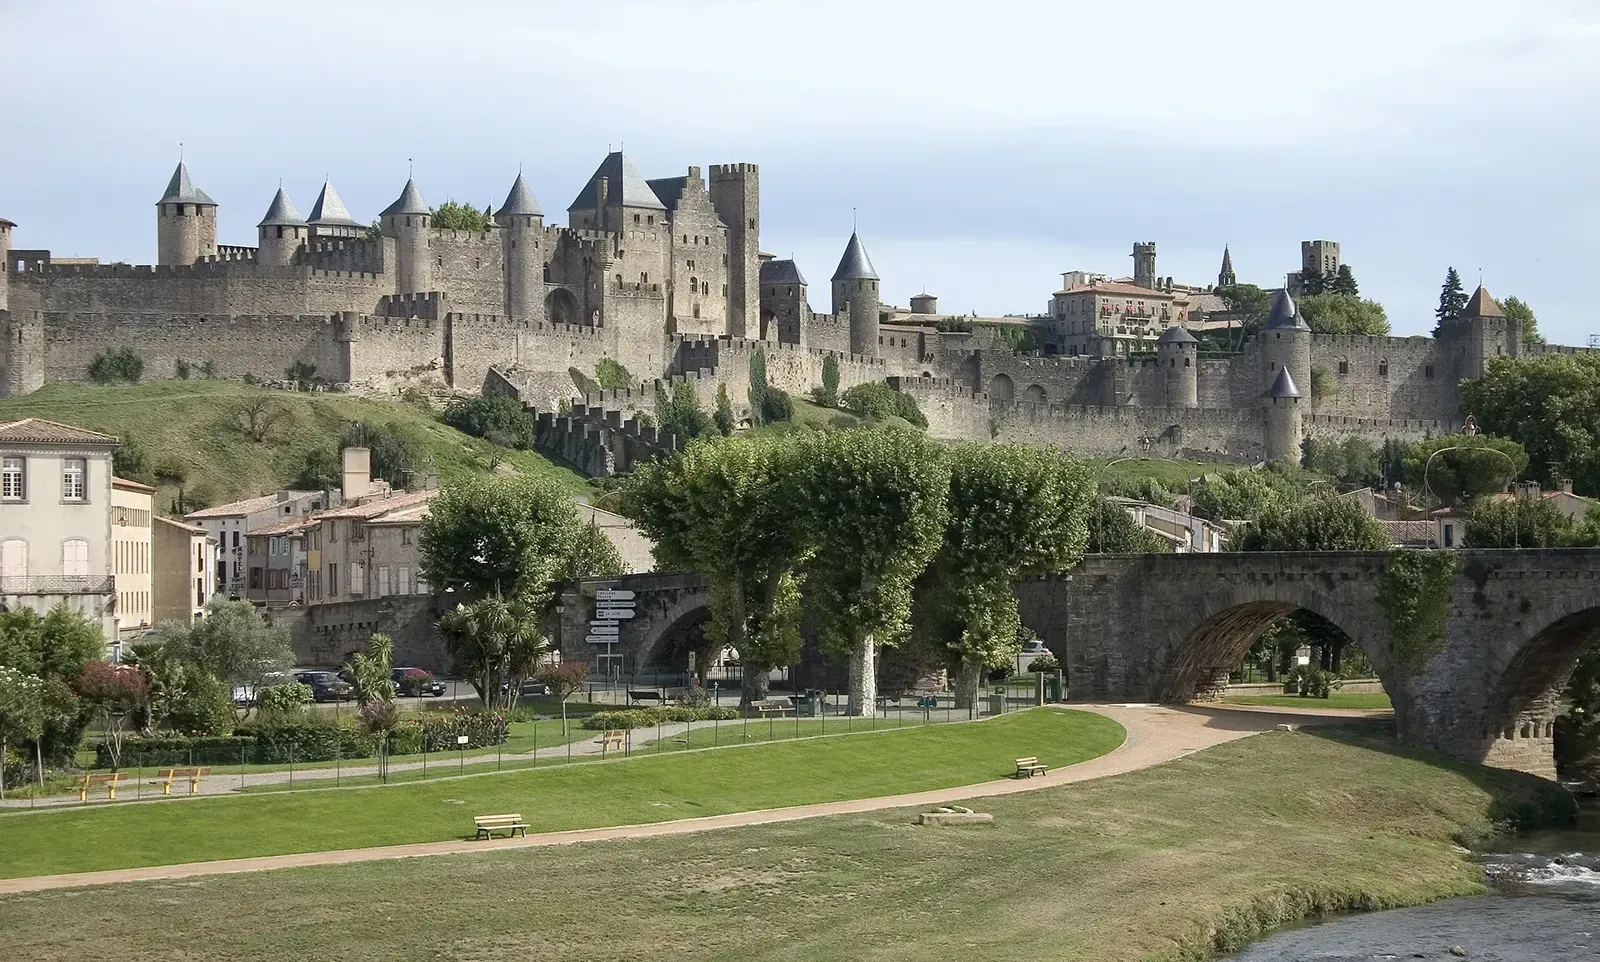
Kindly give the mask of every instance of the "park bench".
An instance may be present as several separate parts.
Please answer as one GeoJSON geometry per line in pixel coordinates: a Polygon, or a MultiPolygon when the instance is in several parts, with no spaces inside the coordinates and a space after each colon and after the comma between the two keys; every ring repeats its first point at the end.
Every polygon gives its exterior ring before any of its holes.
{"type": "Polygon", "coordinates": [[[601,738],[596,742],[602,745],[602,754],[610,750],[623,750],[624,740],[626,736],[626,730],[605,730],[601,738]]]}
{"type": "Polygon", "coordinates": [[[211,768],[206,767],[198,768],[176,768],[162,769],[158,771],[158,777],[164,779],[162,786],[164,795],[170,795],[172,786],[176,779],[188,779],[189,785],[189,794],[196,794],[200,778],[211,775],[211,768]]]}
{"type": "Polygon", "coordinates": [[[1030,778],[1036,773],[1042,775],[1047,773],[1048,766],[1040,763],[1038,757],[1032,756],[1015,759],[1016,768],[1015,777],[1019,778],[1026,777],[1030,778]]]}
{"type": "Polygon", "coordinates": [[[528,825],[524,823],[522,814],[476,815],[474,819],[477,839],[488,839],[493,837],[493,832],[500,830],[506,830],[509,837],[514,837],[520,832],[525,838],[528,825]]]}
{"type": "Polygon", "coordinates": [[[115,800],[118,786],[123,778],[124,772],[112,772],[110,773],[89,773],[84,775],[82,783],[79,787],[80,801],[86,801],[88,793],[93,785],[102,784],[107,786],[109,799],[115,800]]]}
{"type": "Polygon", "coordinates": [[[773,715],[791,714],[795,712],[795,706],[785,699],[768,699],[751,703],[751,708],[757,712],[761,717],[767,717],[773,715]]]}
{"type": "Polygon", "coordinates": [[[628,690],[628,696],[631,703],[643,703],[648,702],[660,705],[665,704],[666,700],[661,692],[653,690],[628,690]]]}

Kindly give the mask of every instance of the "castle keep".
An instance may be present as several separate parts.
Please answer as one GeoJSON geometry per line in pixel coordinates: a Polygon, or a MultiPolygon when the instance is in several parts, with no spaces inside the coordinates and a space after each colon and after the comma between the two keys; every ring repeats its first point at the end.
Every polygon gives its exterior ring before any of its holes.
{"type": "MultiPolygon", "coordinates": [[[[759,177],[755,163],[690,167],[680,176],[647,180],[621,152],[608,153],[567,209],[567,226],[551,225],[520,173],[481,233],[444,229],[412,179],[370,228],[349,212],[328,182],[305,217],[281,187],[267,204],[253,248],[218,244],[219,205],[180,162],[156,205],[157,263],[146,266],[53,261],[49,251],[12,248],[14,224],[0,218],[0,396],[23,395],[49,382],[85,380],[94,357],[124,347],[140,355],[147,380],[199,368],[220,377],[279,378],[291,366],[313,365],[317,378],[348,390],[391,392],[413,383],[456,391],[505,390],[546,412],[582,395],[588,421],[549,425],[553,438],[608,431],[605,411],[651,410],[658,379],[700,380],[703,404],[722,386],[742,405],[750,361],[762,351],[772,384],[798,394],[816,387],[828,356],[839,362],[842,387],[885,379],[918,398],[935,436],[1041,443],[1095,455],[1183,453],[1246,460],[1292,456],[1305,436],[1415,437],[1454,431],[1460,423],[1459,381],[1479,377],[1492,357],[1571,348],[1529,347],[1485,290],[1477,290],[1464,316],[1432,339],[1318,335],[1307,329],[1288,293],[1280,291],[1265,329],[1232,357],[1202,358],[1181,307],[1191,291],[1155,274],[1155,244],[1136,244],[1132,284],[1073,274],[1045,316],[995,320],[1032,330],[1046,357],[1000,349],[994,327],[944,323],[931,294],[914,297],[910,314],[887,307],[863,239],[853,233],[830,280],[831,314],[814,313],[799,265],[761,253],[759,177]],[[639,388],[598,394],[572,371],[591,375],[606,357],[628,368],[639,388]]],[[[1221,278],[1234,279],[1231,258],[1225,256],[1221,278]]]]}

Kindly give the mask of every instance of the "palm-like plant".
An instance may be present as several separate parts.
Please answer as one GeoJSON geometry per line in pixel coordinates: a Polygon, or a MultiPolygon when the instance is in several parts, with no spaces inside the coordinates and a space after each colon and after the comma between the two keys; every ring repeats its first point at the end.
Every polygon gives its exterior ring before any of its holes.
{"type": "Polygon", "coordinates": [[[354,694],[359,706],[363,708],[373,703],[392,701],[395,693],[391,678],[393,651],[393,640],[385,633],[375,633],[370,637],[367,651],[353,654],[347,662],[354,694]]]}
{"type": "Polygon", "coordinates": [[[440,627],[447,639],[458,668],[471,679],[485,707],[493,707],[503,690],[506,708],[514,705],[523,679],[532,674],[549,645],[541,630],[538,605],[523,599],[509,599],[498,593],[476,601],[463,604],[441,617],[440,627]]]}

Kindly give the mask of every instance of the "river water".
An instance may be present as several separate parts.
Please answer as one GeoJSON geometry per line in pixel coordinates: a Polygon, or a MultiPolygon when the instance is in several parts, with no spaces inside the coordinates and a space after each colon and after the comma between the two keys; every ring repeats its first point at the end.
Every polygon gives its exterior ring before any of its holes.
{"type": "Polygon", "coordinates": [[[1600,962],[1600,807],[1587,806],[1574,829],[1526,834],[1500,844],[1490,844],[1474,856],[1484,867],[1491,894],[1445,901],[1421,907],[1349,916],[1276,934],[1229,958],[1236,962],[1456,962],[1462,958],[1484,962],[1600,962]]]}

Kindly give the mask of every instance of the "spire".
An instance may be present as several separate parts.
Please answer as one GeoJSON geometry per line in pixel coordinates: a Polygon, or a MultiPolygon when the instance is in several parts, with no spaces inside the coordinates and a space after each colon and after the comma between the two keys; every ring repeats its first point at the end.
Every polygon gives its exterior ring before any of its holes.
{"type": "Polygon", "coordinates": [[[284,189],[280,186],[258,227],[299,227],[306,226],[306,222],[301,217],[295,206],[286,193],[284,189]]]}
{"type": "Polygon", "coordinates": [[[360,227],[364,226],[353,218],[334,189],[330,180],[326,180],[313,206],[308,223],[313,226],[342,227],[360,227]]]}
{"type": "Polygon", "coordinates": [[[1484,286],[1480,283],[1464,308],[1461,317],[1492,318],[1502,318],[1507,317],[1498,303],[1489,293],[1484,286]]]}
{"type": "Polygon", "coordinates": [[[1282,398],[1300,398],[1301,394],[1296,385],[1286,366],[1279,369],[1279,373],[1269,392],[1269,396],[1275,399],[1282,398]]]}
{"type": "Polygon", "coordinates": [[[831,280],[862,279],[879,279],[861,242],[858,233],[853,231],[842,258],[831,280]]]}
{"type": "Polygon", "coordinates": [[[218,205],[203,191],[193,185],[185,163],[180,160],[162,197],[156,204],[181,203],[194,204],[214,207],[218,205]]]}
{"type": "Polygon", "coordinates": [[[427,206],[413,180],[409,176],[406,184],[398,198],[390,205],[382,211],[382,216],[403,215],[426,215],[431,214],[431,210],[427,206]]]}
{"type": "Polygon", "coordinates": [[[1234,271],[1231,259],[1231,252],[1229,246],[1225,244],[1225,248],[1221,268],[1222,273],[1226,275],[1232,275],[1234,271]]]}
{"type": "Polygon", "coordinates": [[[1275,293],[1268,319],[1265,325],[1265,329],[1277,329],[1284,328],[1300,330],[1310,330],[1299,316],[1297,306],[1287,290],[1280,290],[1275,293]]]}
{"type": "Polygon", "coordinates": [[[526,216],[542,216],[542,212],[537,203],[520,170],[502,206],[496,213],[496,217],[517,215],[526,216]]]}

